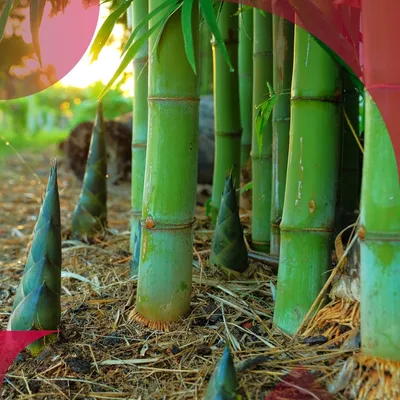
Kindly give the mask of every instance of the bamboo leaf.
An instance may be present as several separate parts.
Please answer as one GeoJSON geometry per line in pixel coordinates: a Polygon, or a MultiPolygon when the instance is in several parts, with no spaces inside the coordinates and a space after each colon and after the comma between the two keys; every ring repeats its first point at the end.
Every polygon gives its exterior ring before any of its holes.
{"type": "Polygon", "coordinates": [[[120,4],[118,8],[109,15],[103,24],[98,32],[89,52],[89,55],[92,55],[92,62],[97,60],[99,54],[105,45],[110,36],[115,25],[117,21],[121,16],[127,10],[131,4],[133,0],[126,0],[120,4]]]}
{"type": "Polygon", "coordinates": [[[266,17],[267,14],[266,13],[264,10],[257,8],[256,7],[256,11],[260,13],[263,17],[266,17]]]}
{"type": "Polygon", "coordinates": [[[252,182],[251,180],[250,182],[249,182],[240,189],[240,194],[241,194],[248,191],[252,190],[253,187],[252,182]]]}
{"type": "Polygon", "coordinates": [[[123,52],[122,50],[122,54],[123,56],[132,44],[135,38],[139,32],[144,26],[145,24],[149,22],[151,18],[152,18],[169,5],[175,5],[179,1],[177,0],[167,0],[159,6],[157,7],[153,10],[142,20],[140,22],[133,31],[124,47],[123,52]]]}
{"type": "Polygon", "coordinates": [[[155,30],[166,21],[162,19],[149,30],[134,43],[130,48],[111,79],[103,90],[98,97],[98,102],[103,98],[110,88],[127,67],[131,62],[137,53],[148,39],[155,30]]]}
{"type": "Polygon", "coordinates": [[[239,2],[240,6],[237,12],[234,13],[233,16],[237,16],[243,13],[248,11],[252,11],[253,9],[253,7],[251,6],[247,6],[240,3],[239,2]]]}
{"type": "Polygon", "coordinates": [[[255,123],[255,131],[259,152],[261,152],[262,146],[262,135],[264,126],[265,126],[261,107],[258,107],[257,112],[255,123]]]}
{"type": "Polygon", "coordinates": [[[5,4],[4,8],[0,17],[0,41],[2,40],[5,29],[9,15],[10,14],[13,2],[13,0],[7,0],[6,4],[5,4]]]}
{"type": "Polygon", "coordinates": [[[209,198],[208,198],[205,204],[206,211],[206,215],[207,217],[211,216],[212,210],[212,205],[211,200],[213,199],[209,198]]]}
{"type": "Polygon", "coordinates": [[[183,1],[181,17],[182,15],[182,27],[184,40],[185,50],[188,60],[195,74],[196,74],[196,65],[194,53],[193,39],[192,30],[192,14],[193,4],[194,0],[185,0],[183,1]]]}
{"type": "Polygon", "coordinates": [[[343,61],[341,57],[340,57],[328,46],[314,35],[310,34],[314,39],[326,52],[330,54],[332,58],[344,68],[348,73],[349,78],[357,89],[362,93],[364,92],[364,85],[357,75],[354,72],[348,65],[348,64],[343,61]]]}
{"type": "Polygon", "coordinates": [[[42,68],[42,63],[41,56],[39,38],[39,32],[42,19],[44,10],[46,4],[46,0],[39,0],[35,1],[31,1],[30,6],[30,28],[32,39],[32,43],[40,65],[42,68]]]}
{"type": "Polygon", "coordinates": [[[131,277],[137,275],[138,275],[139,265],[140,261],[141,243],[141,223],[139,219],[137,226],[137,234],[135,235],[134,242],[132,258],[130,265],[130,275],[131,277]]]}
{"type": "Polygon", "coordinates": [[[274,96],[276,94],[273,88],[270,84],[271,83],[267,82],[267,86],[269,90],[269,93],[270,97],[274,96]]]}
{"type": "Polygon", "coordinates": [[[206,21],[217,43],[220,47],[224,57],[232,73],[234,70],[230,60],[229,55],[222,37],[217,21],[212,3],[212,0],[200,0],[200,4],[202,12],[206,21]]]}
{"type": "Polygon", "coordinates": [[[269,91],[269,98],[260,104],[257,108],[258,109],[256,117],[255,126],[255,130],[257,141],[259,151],[261,151],[262,146],[263,132],[266,125],[272,113],[273,108],[276,104],[280,94],[276,94],[274,90],[268,82],[267,84],[269,91]]]}

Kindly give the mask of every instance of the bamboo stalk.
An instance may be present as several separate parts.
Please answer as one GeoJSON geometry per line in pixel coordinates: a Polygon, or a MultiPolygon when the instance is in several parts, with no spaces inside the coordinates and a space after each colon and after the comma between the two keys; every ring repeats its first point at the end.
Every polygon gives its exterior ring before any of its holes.
{"type": "Polygon", "coordinates": [[[213,182],[211,205],[212,215],[212,222],[215,226],[217,218],[226,179],[231,171],[232,173],[234,185],[238,187],[240,180],[240,156],[242,128],[240,122],[239,90],[238,77],[238,17],[233,15],[238,11],[238,5],[230,2],[224,2],[218,20],[219,28],[230,58],[234,71],[230,71],[222,52],[218,47],[217,43],[213,37],[212,41],[213,57],[215,120],[215,156],[213,182]]]}
{"type": "MultiPolygon", "coordinates": [[[[139,255],[135,253],[137,248],[140,252],[140,246],[135,245],[137,239],[140,236],[138,231],[141,218],[146,157],[147,145],[148,117],[148,106],[147,102],[148,88],[148,43],[145,43],[138,52],[133,61],[133,72],[134,86],[133,109],[132,134],[131,191],[131,227],[130,250],[133,254],[132,260],[138,259],[139,255]]],[[[132,4],[132,27],[134,30],[144,17],[148,14],[148,0],[135,0],[132,4]]],[[[131,264],[131,274],[136,275],[138,271],[136,265],[131,264]]],[[[140,36],[146,33],[147,29],[147,24],[145,24],[138,34],[140,36]]]]}
{"type": "MultiPolygon", "coordinates": [[[[141,249],[135,310],[130,315],[130,319],[137,321],[156,329],[168,329],[168,323],[176,320],[189,311],[192,282],[192,266],[193,228],[196,198],[199,120],[199,83],[186,56],[181,19],[181,8],[170,16],[162,31],[161,38],[149,64],[149,85],[148,89],[149,125],[143,200],[142,232],[141,249]]],[[[198,66],[199,48],[199,8],[197,0],[192,7],[192,30],[195,59],[198,66]]],[[[149,13],[161,4],[164,0],[149,0],[149,13]]],[[[160,31],[156,31],[149,39],[149,49],[153,47],[160,31]]],[[[156,22],[150,21],[149,29],[156,22]]]]}
{"type": "Polygon", "coordinates": [[[270,229],[272,174],[272,123],[270,117],[266,124],[262,133],[263,137],[261,150],[258,145],[255,127],[255,121],[257,113],[257,107],[269,97],[268,82],[272,87],[273,79],[273,52],[272,29],[272,14],[268,13],[263,14],[258,10],[254,10],[253,70],[253,122],[252,145],[251,155],[252,161],[252,180],[253,184],[252,195],[252,246],[255,250],[270,253],[270,229]]]}
{"type": "Polygon", "coordinates": [[[335,60],[319,45],[311,35],[296,25],[295,30],[295,40],[294,67],[291,100],[291,122],[287,178],[283,214],[281,225],[281,248],[279,262],[277,294],[274,315],[274,323],[283,331],[291,335],[295,333],[327,279],[326,273],[331,264],[339,161],[341,122],[342,71],[335,60]]]}
{"type": "Polygon", "coordinates": [[[280,248],[280,224],[282,217],[286,180],[288,154],[290,122],[290,95],[293,67],[293,51],[294,29],[293,24],[274,14],[273,19],[273,86],[274,90],[279,97],[272,111],[272,183],[271,206],[271,254],[279,256],[280,248]]]}
{"type": "Polygon", "coordinates": [[[213,93],[213,62],[212,57],[211,36],[211,32],[207,23],[203,21],[200,27],[200,62],[199,66],[200,86],[200,95],[208,95],[213,93]]]}
{"type": "Polygon", "coordinates": [[[369,93],[365,91],[366,109],[365,118],[365,147],[360,222],[361,226],[360,243],[360,279],[361,291],[360,295],[361,331],[362,352],[366,355],[400,361],[400,192],[395,155],[388,131],[377,107],[369,93]]]}
{"type": "MultiPolygon", "coordinates": [[[[239,57],[238,62],[239,74],[238,72],[239,82],[240,117],[243,130],[241,140],[241,183],[244,185],[251,181],[251,157],[250,157],[252,137],[252,122],[253,114],[252,110],[253,82],[253,60],[252,56],[253,48],[253,9],[242,11],[239,15],[239,46],[238,51],[239,57]]],[[[240,203],[247,208],[251,208],[251,192],[246,192],[241,195],[240,203]]],[[[242,5],[238,6],[242,9],[242,5]]]]}

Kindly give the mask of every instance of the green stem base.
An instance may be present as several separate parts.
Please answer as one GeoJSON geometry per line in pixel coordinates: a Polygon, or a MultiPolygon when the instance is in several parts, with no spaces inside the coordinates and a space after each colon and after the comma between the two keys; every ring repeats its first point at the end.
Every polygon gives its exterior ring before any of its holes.
{"type": "Polygon", "coordinates": [[[136,311],[149,321],[173,322],[189,311],[190,307],[190,297],[192,281],[192,226],[186,228],[173,230],[167,229],[153,230],[142,227],[142,250],[138,281],[136,311]]]}
{"type": "Polygon", "coordinates": [[[283,331],[290,335],[294,335],[298,329],[308,311],[319,294],[326,280],[325,274],[331,264],[331,243],[332,235],[326,232],[300,231],[289,231],[281,230],[281,246],[279,263],[277,292],[273,322],[283,331]]]}
{"type": "Polygon", "coordinates": [[[365,355],[400,361],[400,241],[377,241],[371,242],[365,240],[360,243],[361,266],[360,273],[361,295],[360,309],[361,315],[362,349],[365,355]]]}
{"type": "MultiPolygon", "coordinates": [[[[271,157],[266,158],[268,159],[253,158],[252,163],[253,189],[252,192],[252,225],[251,229],[252,235],[252,246],[254,250],[269,253],[270,251],[270,228],[271,200],[272,170],[271,157]]],[[[263,146],[267,146],[266,142],[263,146]]]]}

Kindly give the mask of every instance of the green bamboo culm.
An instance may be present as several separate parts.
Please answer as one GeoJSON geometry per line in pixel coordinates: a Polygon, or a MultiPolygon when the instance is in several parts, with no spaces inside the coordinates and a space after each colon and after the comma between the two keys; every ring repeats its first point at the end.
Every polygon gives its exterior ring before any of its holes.
{"type": "MultiPolygon", "coordinates": [[[[138,229],[142,215],[142,206],[145,168],[147,144],[148,120],[148,105],[147,101],[148,93],[148,43],[146,42],[137,53],[133,61],[133,77],[134,85],[133,108],[132,134],[131,189],[131,227],[130,250],[133,254],[132,259],[132,263],[141,255],[135,253],[139,248],[135,246],[135,239],[139,236],[138,229]]],[[[135,29],[139,24],[148,14],[148,0],[135,0],[131,6],[132,29],[135,29]]],[[[148,27],[146,23],[137,34],[141,36],[146,33],[148,27]]],[[[131,265],[131,274],[137,275],[137,266],[131,265]]]]}
{"type": "Polygon", "coordinates": [[[252,137],[252,122],[253,116],[252,107],[253,83],[253,9],[247,10],[243,8],[243,5],[239,5],[241,12],[239,15],[239,45],[238,52],[239,56],[238,63],[240,111],[240,117],[243,130],[241,140],[241,171],[242,184],[246,184],[251,181],[251,157],[250,157],[252,137]]]}
{"type": "Polygon", "coordinates": [[[290,120],[290,95],[293,67],[293,55],[294,25],[290,22],[276,15],[273,15],[273,87],[275,92],[278,97],[275,105],[272,111],[272,185],[271,208],[271,240],[270,253],[273,255],[279,255],[280,249],[280,223],[282,219],[286,180],[289,140],[290,120]]]}
{"type": "Polygon", "coordinates": [[[273,51],[272,28],[272,15],[269,13],[261,13],[260,10],[254,10],[254,23],[253,27],[254,31],[253,54],[253,122],[252,145],[251,155],[252,161],[252,180],[253,184],[252,193],[252,246],[255,250],[269,253],[270,249],[270,233],[272,176],[272,124],[270,117],[262,130],[262,145],[260,150],[257,138],[256,125],[257,107],[269,97],[269,90],[267,84],[273,85],[273,51]]]}
{"type": "Polygon", "coordinates": [[[200,62],[199,66],[200,90],[200,95],[208,95],[213,94],[213,63],[212,59],[211,34],[210,28],[206,22],[202,21],[200,28],[200,62]]]}
{"type": "MultiPolygon", "coordinates": [[[[196,200],[200,94],[198,77],[194,72],[187,58],[182,30],[182,11],[179,9],[169,17],[163,28],[160,39],[149,63],[149,85],[148,90],[149,124],[143,203],[141,250],[136,301],[136,307],[130,315],[130,320],[139,322],[148,326],[152,329],[168,329],[168,324],[179,319],[189,311],[192,285],[193,233],[196,200]]],[[[197,67],[199,55],[199,3],[194,1],[191,13],[194,57],[197,67]]],[[[149,40],[149,48],[153,48],[161,31],[157,29],[149,40]]],[[[149,0],[149,12],[162,4],[165,0],[149,0]]],[[[156,23],[150,20],[149,28],[156,23]]]]}
{"type": "Polygon", "coordinates": [[[141,237],[141,220],[137,221],[137,226],[135,230],[135,236],[134,240],[133,251],[132,260],[130,264],[130,276],[133,277],[138,275],[138,270],[140,262],[141,237]]]}
{"type": "Polygon", "coordinates": [[[221,202],[215,233],[212,241],[210,259],[210,263],[217,266],[229,275],[234,274],[242,273],[248,268],[248,254],[246,245],[244,240],[243,229],[240,221],[237,197],[231,174],[226,180],[224,193],[221,202]]]}
{"type": "MultiPolygon", "coordinates": [[[[21,281],[16,293],[7,330],[57,330],[61,320],[61,303],[60,299],[61,287],[61,266],[62,262],[61,245],[61,228],[59,195],[57,181],[57,162],[51,169],[44,199],[33,233],[33,239],[21,281]]],[[[39,339],[28,346],[28,350],[35,356],[45,347],[47,342],[55,339],[55,333],[44,338],[39,339]]]]}
{"type": "Polygon", "coordinates": [[[276,300],[274,314],[274,323],[282,330],[290,335],[295,333],[321,290],[327,278],[326,272],[331,266],[331,254],[332,250],[340,148],[341,125],[342,71],[337,63],[315,40],[311,35],[296,25],[294,47],[294,67],[291,98],[291,120],[287,176],[281,231],[281,243],[276,300]]]}
{"type": "Polygon", "coordinates": [[[97,114],[92,134],[87,163],[80,196],[78,203],[72,215],[72,233],[75,238],[87,240],[95,236],[103,234],[107,225],[107,159],[105,146],[104,125],[102,106],[99,102],[97,110],[97,114]]]}
{"type": "Polygon", "coordinates": [[[209,381],[203,400],[215,400],[219,399],[224,400],[236,400],[236,393],[238,386],[238,382],[236,372],[233,361],[233,359],[228,346],[226,346],[220,359],[209,381]]]}
{"type": "MultiPolygon", "coordinates": [[[[343,117],[342,144],[342,151],[341,172],[339,192],[339,202],[338,229],[338,233],[351,224],[356,223],[357,217],[356,210],[359,210],[360,194],[361,189],[360,168],[360,161],[362,154],[357,142],[352,131],[359,137],[359,94],[346,72],[344,78],[343,105],[343,113],[347,113],[343,117]],[[351,127],[349,126],[350,121],[351,127]]],[[[349,235],[351,230],[344,232],[343,240],[347,241],[349,235]]]]}
{"type": "Polygon", "coordinates": [[[233,15],[238,11],[238,5],[230,2],[223,2],[221,11],[218,20],[218,24],[221,34],[226,46],[229,56],[234,71],[231,71],[214,37],[212,41],[213,50],[215,123],[215,156],[211,206],[212,223],[215,225],[217,219],[226,177],[228,173],[232,170],[233,177],[235,182],[240,182],[240,163],[241,141],[242,130],[240,119],[239,89],[238,74],[238,17],[233,15]]]}
{"type": "Polygon", "coordinates": [[[392,143],[384,121],[379,110],[369,93],[365,89],[365,146],[361,196],[360,228],[362,232],[360,243],[360,298],[361,340],[362,350],[365,355],[396,361],[400,361],[400,211],[400,189],[396,161],[392,143]]]}

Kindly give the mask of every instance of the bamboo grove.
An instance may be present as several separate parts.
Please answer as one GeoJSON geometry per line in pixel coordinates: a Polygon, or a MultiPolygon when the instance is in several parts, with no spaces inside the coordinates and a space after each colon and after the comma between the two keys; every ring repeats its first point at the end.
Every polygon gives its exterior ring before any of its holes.
{"type": "MultiPolygon", "coordinates": [[[[385,158],[388,171],[382,180],[373,183],[366,159],[361,173],[359,166],[362,153],[360,148],[359,111],[360,98],[366,98],[365,145],[369,145],[367,128],[380,125],[383,136],[388,134],[375,112],[372,101],[359,85],[355,85],[347,66],[321,42],[301,28],[278,17],[250,7],[207,0],[163,1],[149,2],[148,14],[135,27],[125,49],[121,66],[105,89],[103,95],[129,62],[136,59],[149,39],[148,126],[142,212],[137,307],[131,318],[160,327],[185,316],[189,308],[191,279],[193,203],[194,205],[198,131],[192,120],[198,117],[198,96],[213,89],[215,109],[215,163],[212,196],[210,200],[211,220],[216,230],[209,262],[236,273],[245,271],[248,263],[242,260],[241,227],[237,225],[239,211],[226,197],[232,184],[236,189],[251,185],[252,223],[249,241],[251,248],[279,257],[278,283],[274,317],[274,324],[289,335],[295,335],[305,317],[310,317],[313,304],[327,281],[332,262],[335,234],[356,223],[362,253],[360,269],[364,305],[368,303],[384,264],[387,278],[393,282],[398,278],[399,192],[396,180],[396,164],[392,153],[385,158]],[[391,206],[382,204],[379,210],[391,210],[390,221],[384,218],[366,219],[378,204],[370,199],[373,184],[384,189],[391,206]],[[377,255],[382,240],[391,256],[384,260],[377,255]],[[371,224],[374,235],[363,237],[364,224],[371,224]],[[150,30],[140,36],[139,31],[148,21],[150,30]],[[169,146],[174,137],[179,137],[179,145],[169,146]],[[179,131],[170,116],[181,121],[179,131]],[[213,72],[213,83],[208,83],[210,67],[213,72]],[[165,57],[173,51],[173,65],[165,57]],[[159,290],[163,285],[169,289],[161,295],[159,290]]],[[[392,333],[386,343],[399,341],[399,323],[394,311],[398,305],[397,287],[387,283],[389,289],[376,289],[382,296],[380,307],[389,309],[392,333]]],[[[366,321],[375,308],[361,305],[361,321],[366,321]]],[[[134,105],[146,101],[138,83],[134,105]]],[[[142,176],[133,172],[132,185],[142,185],[142,176]]],[[[134,128],[133,137],[146,137],[139,128],[134,128]]],[[[247,200],[241,191],[235,201],[243,203],[247,200]]],[[[95,40],[94,53],[101,50],[100,42],[95,40]]],[[[400,354],[392,350],[392,358],[399,360],[400,354]]],[[[361,334],[373,335],[370,327],[361,334]]],[[[132,223],[132,233],[138,227],[132,223]]]]}
{"type": "MultiPolygon", "coordinates": [[[[121,65],[100,96],[99,101],[127,66],[133,61],[135,86],[132,150],[132,189],[131,250],[133,254],[132,279],[137,279],[136,306],[129,319],[156,329],[169,330],[170,324],[186,317],[190,310],[197,168],[199,103],[201,93],[213,91],[215,106],[215,161],[210,221],[215,229],[209,262],[221,268],[228,279],[246,272],[248,265],[246,239],[252,249],[279,257],[278,279],[273,321],[276,328],[291,336],[296,335],[306,320],[314,316],[315,302],[321,298],[321,290],[327,285],[334,252],[337,248],[336,235],[352,224],[361,249],[360,274],[361,339],[363,354],[400,362],[400,195],[395,158],[387,130],[377,107],[368,93],[350,79],[347,66],[307,31],[277,16],[230,2],[213,4],[211,0],[135,0],[122,3],[102,26],[90,50],[95,57],[99,54],[118,16],[132,11],[132,32],[123,52],[121,65]],[[245,233],[239,219],[240,204],[252,211],[251,230],[245,233]],[[365,133],[359,130],[359,111],[360,97],[365,101],[365,133]],[[245,185],[251,188],[251,204],[241,190],[245,185]],[[360,135],[365,134],[365,150],[360,147],[360,135]]],[[[106,218],[104,185],[98,177],[106,171],[101,159],[93,160],[97,153],[101,158],[101,107],[92,140],[93,157],[89,159],[80,204],[92,201],[98,215],[89,214],[105,230],[106,218]]],[[[209,393],[219,392],[214,375],[209,393]]],[[[226,349],[221,362],[232,363],[226,349]]],[[[341,267],[345,256],[336,252],[341,267]]]]}

